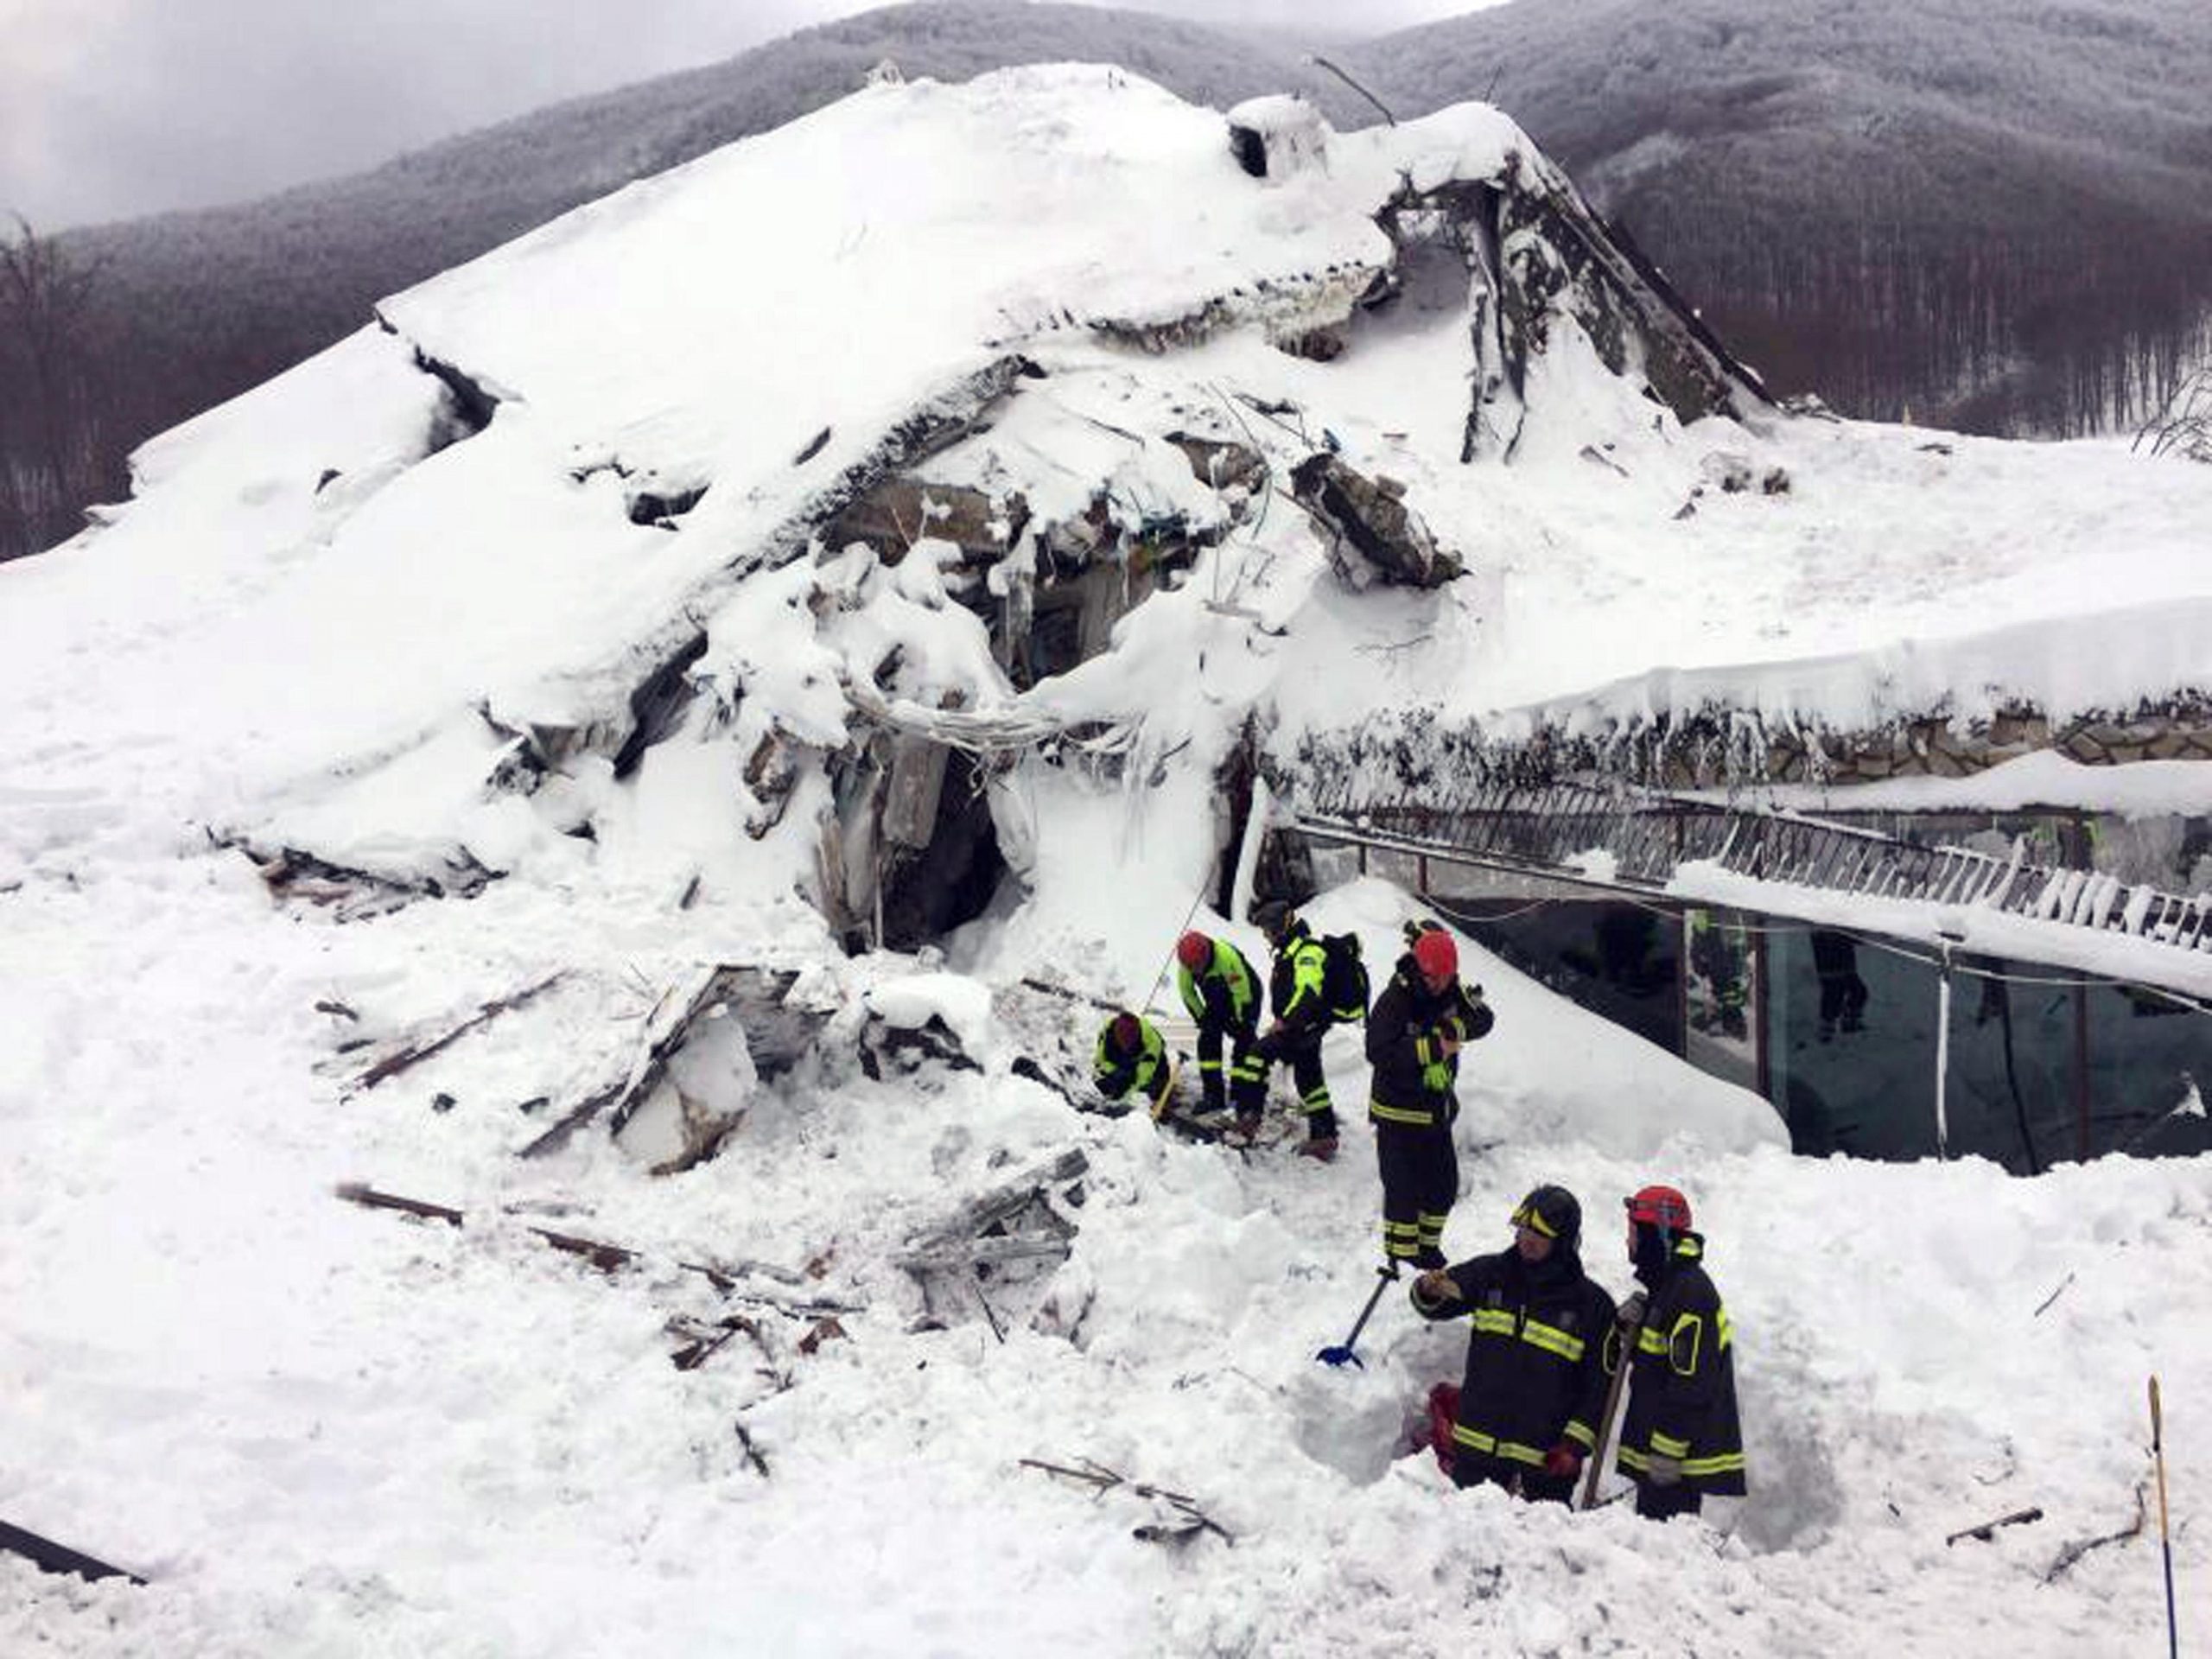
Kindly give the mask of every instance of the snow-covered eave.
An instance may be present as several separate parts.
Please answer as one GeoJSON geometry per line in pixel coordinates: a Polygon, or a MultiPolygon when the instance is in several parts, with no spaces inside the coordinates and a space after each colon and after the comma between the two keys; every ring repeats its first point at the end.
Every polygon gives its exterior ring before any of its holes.
{"type": "Polygon", "coordinates": [[[1743,876],[1709,861],[1680,865],[1662,890],[1668,897],[1703,906],[1732,908],[1896,939],[1931,963],[1940,963],[1947,944],[1955,957],[1968,954],[2061,969],[2087,978],[2155,987],[2193,1001],[2212,1014],[2212,951],[2186,949],[2121,932],[2018,915],[1980,906],[1872,897],[1743,876]]]}
{"type": "Polygon", "coordinates": [[[1590,738],[1626,728],[1680,723],[1718,713],[1754,715],[1768,726],[1847,732],[1938,714],[1951,721],[1987,720],[2023,702],[2054,719],[2205,695],[2212,682],[2212,596],[2196,596],[2083,615],[2055,616],[1948,639],[1900,639],[1875,651],[1682,667],[1656,665],[1594,687],[1495,712],[1484,721],[1499,738],[1521,741],[1544,731],[1590,738]],[[2132,643],[2128,653],[2082,653],[2077,639],[2090,622],[2132,643]]]}
{"type": "Polygon", "coordinates": [[[2051,750],[2024,755],[1967,777],[1913,776],[1847,785],[1780,784],[1670,791],[1680,798],[1703,804],[1739,806],[1751,802],[1769,810],[1817,817],[1866,812],[1905,815],[1974,814],[2062,815],[2082,813],[2128,819],[2167,817],[2212,817],[2212,765],[2199,760],[2152,760],[2113,766],[2087,766],[2051,750]]]}

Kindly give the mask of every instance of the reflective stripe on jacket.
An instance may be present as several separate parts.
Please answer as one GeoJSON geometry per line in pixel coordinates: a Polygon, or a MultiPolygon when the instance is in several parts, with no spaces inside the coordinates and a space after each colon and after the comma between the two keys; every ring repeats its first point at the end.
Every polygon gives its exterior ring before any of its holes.
{"type": "Polygon", "coordinates": [[[1401,957],[1389,982],[1369,1014],[1365,1038],[1366,1055],[1373,1069],[1369,1117],[1378,1125],[1420,1129],[1448,1125],[1457,1113],[1455,1086],[1459,1061],[1457,1053],[1446,1054],[1443,1044],[1447,1035],[1463,1044],[1485,1036],[1495,1020],[1487,1005],[1473,1001],[1455,978],[1440,995],[1429,992],[1408,954],[1401,957]]]}
{"type": "Polygon", "coordinates": [[[1574,1252],[1561,1248],[1543,1263],[1530,1266],[1511,1250],[1471,1259],[1447,1269],[1454,1293],[1432,1302],[1422,1298],[1417,1281],[1412,1297],[1415,1310],[1431,1320],[1466,1315],[1471,1331],[1454,1435],[1456,1447],[1480,1457],[1540,1468],[1549,1448],[1567,1440],[1587,1452],[1593,1448],[1609,1377],[1619,1363],[1618,1343],[1611,1341],[1617,1309],[1610,1294],[1586,1277],[1574,1252]]]}
{"type": "Polygon", "coordinates": [[[1621,1433],[1617,1467],[1640,1480],[1655,1454],[1679,1461],[1684,1485],[1716,1495],[1742,1495],[1747,1488],[1733,1374],[1732,1325],[1713,1284],[1701,1266],[1703,1239],[1693,1231],[1678,1239],[1664,1274],[1650,1289],[1647,1311],[1630,1370],[1630,1402],[1621,1433]]]}
{"type": "Polygon", "coordinates": [[[1294,918],[1273,958],[1269,990],[1274,1019],[1290,1029],[1304,1033],[1309,1027],[1315,1039],[1332,1021],[1325,995],[1326,950],[1321,942],[1312,936],[1302,918],[1294,918]]]}
{"type": "Polygon", "coordinates": [[[1187,1011],[1202,1027],[1209,1025],[1248,1033],[1255,1030],[1259,1014],[1259,982],[1249,962],[1233,944],[1224,939],[1213,940],[1213,956],[1195,977],[1189,969],[1179,966],[1179,990],[1187,1011]]]}
{"type": "Polygon", "coordinates": [[[1101,1032],[1094,1052],[1093,1077],[1099,1092],[1108,1099],[1120,1099],[1134,1088],[1148,1103],[1156,1105],[1168,1077],[1164,1039],[1149,1020],[1139,1018],[1140,1051],[1135,1056],[1121,1055],[1109,1041],[1113,1022],[1109,1020],[1101,1032]]]}

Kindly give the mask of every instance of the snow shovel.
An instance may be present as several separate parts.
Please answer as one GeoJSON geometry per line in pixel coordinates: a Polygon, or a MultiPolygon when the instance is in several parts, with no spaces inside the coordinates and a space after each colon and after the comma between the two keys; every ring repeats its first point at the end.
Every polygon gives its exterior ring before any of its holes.
{"type": "Polygon", "coordinates": [[[1170,1055],[1168,1061],[1167,1074],[1165,1082],[1153,1104],[1151,1115],[1154,1122],[1158,1124],[1166,1115],[1174,1100],[1179,1078],[1180,1055],[1170,1055]]]}
{"type": "Polygon", "coordinates": [[[2159,1385],[2155,1374],[2149,1379],[2148,1392],[2153,1435],[2152,1450],[2158,1480],[2161,1543],[2164,1559],[2170,1655],[2177,1659],[2178,1649],[2173,1573],[2168,1525],[2165,1474],[2163,1450],[2162,1417],[2159,1385]]]}
{"type": "Polygon", "coordinates": [[[1324,1347],[1316,1356],[1318,1361],[1337,1367],[1348,1363],[1364,1369],[1353,1347],[1384,1291],[1396,1278],[1395,1268],[1386,1266],[1377,1269],[1378,1282],[1343,1344],[1324,1347]]]}
{"type": "Polygon", "coordinates": [[[1641,1315],[1633,1322],[1618,1325],[1621,1344],[1618,1365],[1608,1387],[1579,1503],[1573,1506],[1585,1510],[1593,1508],[1604,1471],[1606,1449],[1611,1439],[1621,1397],[1642,1328],[1641,1315]]]}

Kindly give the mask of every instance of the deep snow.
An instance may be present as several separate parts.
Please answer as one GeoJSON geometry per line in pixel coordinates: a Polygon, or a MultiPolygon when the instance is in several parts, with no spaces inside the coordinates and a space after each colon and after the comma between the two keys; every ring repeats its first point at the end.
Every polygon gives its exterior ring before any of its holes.
{"type": "MultiPolygon", "coordinates": [[[[1487,718],[1704,694],[1855,722],[1937,689],[2075,709],[2206,682],[2212,472],[2097,445],[2030,446],[1777,416],[1680,429],[1560,331],[1514,465],[1457,463],[1466,348],[1452,311],[1366,324],[1335,364],[1285,357],[1249,323],[1159,359],[1116,350],[1051,316],[1171,313],[1205,291],[1379,252],[1370,213],[1398,168],[1480,170],[1517,136],[1486,109],[1334,139],[1329,169],[1262,188],[1229,161],[1219,122],[1118,71],[1057,68],[871,92],[586,209],[385,305],[391,321],[147,448],[137,501],[66,550],[0,569],[1,1514],[149,1578],[88,1586],[0,1556],[0,1648],[60,1654],[1236,1653],[2051,1654],[2153,1650],[2164,1627],[2156,1525],[2045,1581],[2064,1544],[2126,1527],[2148,1472],[2145,1377],[2162,1376],[2183,1631],[2202,1624],[2204,1400],[2212,1394],[2212,1183],[2203,1160],[2107,1160],[2018,1181],[1980,1161],[1896,1166],[1792,1159],[1768,1107],[1577,1011],[1463,944],[1500,1018],[1466,1065],[1454,1255],[1502,1246],[1513,1201],[1541,1179],[1582,1197],[1592,1272],[1624,1290],[1614,1206],[1654,1178],[1688,1192],[1735,1323],[1752,1495],[1667,1528],[1457,1493],[1404,1434],[1427,1386],[1459,1372],[1460,1338],[1385,1298],[1351,1370],[1319,1366],[1372,1282],[1376,1198],[1355,1042],[1331,1039],[1345,1153],[1334,1165],[1169,1141],[1141,1118],[1088,1117],[1007,1069],[1019,1054],[1086,1056],[1096,1014],[1018,989],[1035,975],[1111,1000],[1144,999],[1215,860],[1211,769],[1257,708],[1286,754],[1301,732],[1419,702],[1487,718]],[[791,457],[830,423],[825,465],[1014,338],[1051,375],[930,471],[945,481],[1019,481],[1041,512],[1081,501],[1102,475],[1133,499],[1221,510],[1157,435],[1171,418],[1303,453],[1232,398],[1294,399],[1356,465],[1389,473],[1476,574],[1435,596],[1345,588],[1287,499],[1122,622],[1109,655],[1015,698],[924,543],[894,570],[849,555],[752,571],[744,555],[804,499],[791,457]],[[930,959],[842,957],[806,899],[816,776],[765,841],[745,837],[743,761],[767,719],[830,747],[853,719],[841,690],[898,644],[904,697],[960,683],[998,709],[1118,724],[1128,781],[1027,759],[993,804],[1020,882],[930,959]],[[591,1129],[549,1160],[516,1157],[556,1110],[628,1067],[658,998],[709,963],[784,962],[832,1017],[820,1057],[778,1084],[722,1084],[746,1118],[716,1160],[664,1179],[591,1129]],[[1072,1146],[1090,1161],[1071,1260],[935,1330],[894,1254],[964,1198],[1072,1146]],[[690,721],[624,783],[588,756],[530,798],[483,788],[503,721],[603,719],[671,633],[699,623],[734,722],[690,721]],[[462,846],[507,875],[479,895],[353,923],[279,903],[213,831],[405,871],[462,846]],[[849,1058],[868,1009],[900,1024],[940,1011],[982,1067],[869,1081],[849,1058]],[[1195,1499],[1236,1541],[1134,1538],[1161,1505],[1062,1483],[1022,1460],[1097,1462],[1195,1499]],[[342,1042],[439,1032],[557,969],[555,988],[375,1090],[342,1042]],[[427,454],[435,385],[408,363],[416,343],[510,395],[484,434],[427,454]],[[629,524],[611,457],[641,476],[714,485],[675,535],[629,524]],[[836,1332],[715,1291],[681,1262],[752,1261],[807,1276],[747,1275],[740,1294],[848,1304],[836,1332]],[[1688,496],[1719,450],[1790,472],[1787,496],[1688,496]],[[696,1371],[671,1367],[671,1318],[759,1319],[696,1371]],[[466,1210],[460,1230],[338,1203],[348,1179],[466,1210]],[[546,1247],[532,1226],[624,1243],[642,1258],[612,1278],[546,1247]],[[1947,1547],[1948,1534],[2032,1504],[2044,1518],[1947,1547]]],[[[1385,958],[1411,900],[1371,880],[1322,895],[1311,914],[1385,958]]],[[[2097,786],[2203,811],[2207,788],[2165,772],[2097,786]]]]}

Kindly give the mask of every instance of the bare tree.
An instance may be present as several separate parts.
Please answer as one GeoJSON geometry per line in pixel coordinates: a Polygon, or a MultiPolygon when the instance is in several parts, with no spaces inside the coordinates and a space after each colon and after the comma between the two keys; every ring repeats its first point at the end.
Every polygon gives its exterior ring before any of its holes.
{"type": "Polygon", "coordinates": [[[16,214],[12,232],[0,232],[0,560],[35,551],[67,535],[102,474],[98,391],[99,365],[91,323],[92,304],[100,272],[98,264],[77,261],[16,214]]]}
{"type": "Polygon", "coordinates": [[[2212,365],[2196,369],[2183,380],[2164,408],[2140,428],[2131,448],[2155,456],[2171,454],[2212,464],[2212,365]]]}

